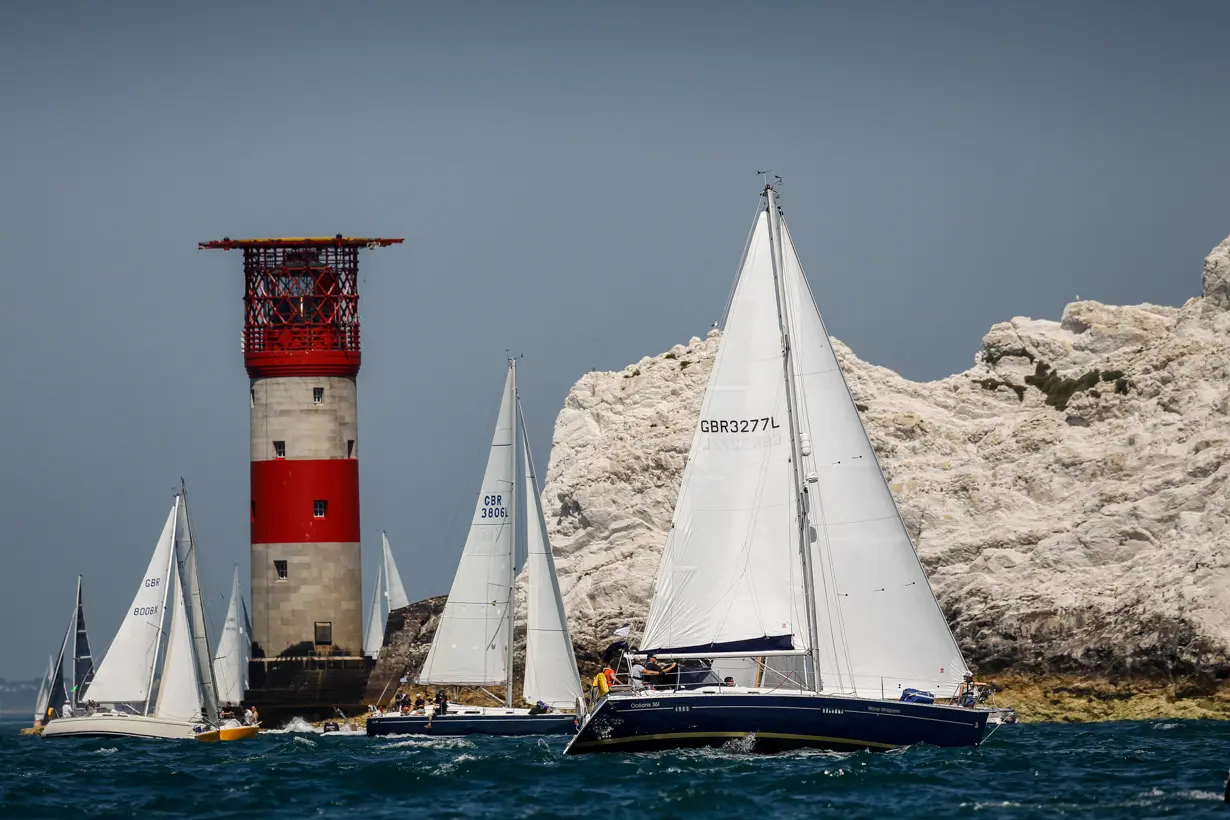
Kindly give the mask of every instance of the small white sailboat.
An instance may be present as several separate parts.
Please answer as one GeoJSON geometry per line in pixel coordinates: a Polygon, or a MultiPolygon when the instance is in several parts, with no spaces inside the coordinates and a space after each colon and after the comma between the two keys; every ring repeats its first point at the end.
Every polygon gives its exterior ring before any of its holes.
{"type": "Polygon", "coordinates": [[[681,673],[666,680],[663,667],[651,668],[653,689],[611,692],[589,712],[567,752],[634,751],[723,744],[737,738],[750,738],[758,752],[792,748],[883,749],[923,742],[941,746],[976,746],[984,739],[989,712],[934,702],[955,693],[968,669],[931,590],[849,392],[771,184],[767,184],[744,254],[692,443],[637,657],[678,662],[681,673]]]}
{"type": "Polygon", "coordinates": [[[186,504],[186,495],[182,490],[176,496],[138,591],[88,690],[90,702],[100,705],[87,714],[53,720],[44,730],[43,737],[120,736],[173,739],[190,739],[218,722],[217,693],[213,679],[197,564],[186,504]]]}
{"type": "Polygon", "coordinates": [[[383,645],[386,624],[388,613],[408,606],[409,602],[389,544],[387,533],[382,531],[382,562],[378,565],[376,581],[369,608],[367,628],[364,641],[364,654],[372,658],[378,657],[383,645]]]}
{"type": "Polygon", "coordinates": [[[250,635],[248,613],[240,588],[238,565],[234,569],[232,586],[224,625],[212,661],[214,677],[218,687],[218,700],[221,707],[238,706],[243,700],[248,680],[248,664],[250,649],[250,635]]]}
{"type": "Polygon", "coordinates": [[[461,735],[474,734],[522,735],[570,733],[575,728],[575,716],[554,710],[575,708],[581,697],[581,685],[539,498],[539,492],[516,389],[516,360],[510,360],[488,462],[465,547],[430,649],[416,683],[427,685],[476,687],[503,686],[503,707],[449,706],[444,714],[378,716],[367,719],[368,735],[409,734],[461,735]],[[542,702],[553,711],[513,708],[513,614],[515,610],[518,494],[517,445],[522,444],[524,453],[524,512],[526,516],[528,589],[527,638],[523,698],[528,702],[542,702]]]}

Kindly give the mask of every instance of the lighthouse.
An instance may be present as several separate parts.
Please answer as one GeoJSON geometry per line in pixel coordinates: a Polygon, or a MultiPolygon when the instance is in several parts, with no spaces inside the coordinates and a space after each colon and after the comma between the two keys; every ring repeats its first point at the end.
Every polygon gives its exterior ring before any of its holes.
{"type": "Polygon", "coordinates": [[[361,361],[358,280],[359,251],[401,243],[403,239],[336,237],[318,237],[223,240],[200,243],[199,248],[243,251],[245,319],[241,346],[249,382],[250,429],[251,635],[250,689],[245,700],[290,708],[350,702],[349,691],[357,686],[356,705],[367,673],[362,654],[362,613],[358,459],[357,378],[361,361]]]}

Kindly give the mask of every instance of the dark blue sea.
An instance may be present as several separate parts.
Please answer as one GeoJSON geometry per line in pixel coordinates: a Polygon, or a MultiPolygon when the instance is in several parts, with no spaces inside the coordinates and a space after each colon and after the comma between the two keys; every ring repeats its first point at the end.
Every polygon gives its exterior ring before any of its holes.
{"type": "Polygon", "coordinates": [[[738,748],[649,754],[610,754],[563,758],[564,738],[370,739],[363,736],[267,734],[249,741],[219,744],[125,740],[48,740],[18,736],[19,723],[0,722],[0,818],[371,818],[490,818],[551,817],[758,820],[781,817],[888,818],[1055,818],[1230,817],[1230,807],[1221,801],[1230,756],[1230,722],[1156,721],[1074,725],[1046,724],[1005,726],[980,750],[951,750],[917,747],[885,753],[796,753],[757,757],[738,748]]]}

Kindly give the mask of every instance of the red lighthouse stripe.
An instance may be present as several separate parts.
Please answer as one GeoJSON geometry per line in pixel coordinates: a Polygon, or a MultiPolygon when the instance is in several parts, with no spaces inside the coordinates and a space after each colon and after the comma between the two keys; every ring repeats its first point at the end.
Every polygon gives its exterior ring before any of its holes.
{"type": "Polygon", "coordinates": [[[277,459],[251,463],[251,542],[255,544],[340,542],[351,543],[360,541],[358,474],[358,461],[354,459],[308,460],[277,459]],[[326,502],[324,517],[317,517],[317,500],[326,502]]]}

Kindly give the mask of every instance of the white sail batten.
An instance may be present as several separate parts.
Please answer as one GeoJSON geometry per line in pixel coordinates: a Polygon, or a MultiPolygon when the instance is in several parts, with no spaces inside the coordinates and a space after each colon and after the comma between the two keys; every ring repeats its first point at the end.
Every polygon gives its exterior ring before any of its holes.
{"type": "Polygon", "coordinates": [[[102,704],[144,703],[150,695],[149,689],[157,657],[164,612],[165,594],[169,578],[177,509],[172,507],[138,591],[102,661],[97,668],[89,689],[89,698],[102,704]]]}
{"type": "Polygon", "coordinates": [[[513,371],[510,367],[501,398],[500,408],[486,469],[462,556],[428,655],[418,679],[420,683],[451,685],[505,685],[509,677],[508,654],[511,637],[509,604],[512,566],[515,453],[515,403],[513,371]]]}
{"type": "Polygon", "coordinates": [[[575,656],[539,496],[538,487],[524,423],[521,427],[524,452],[527,552],[526,562],[527,588],[527,638],[523,698],[528,702],[542,701],[555,708],[572,708],[582,693],[575,656]]]}
{"type": "Polygon", "coordinates": [[[212,662],[220,704],[237,705],[243,701],[246,684],[249,639],[241,611],[243,604],[239,581],[239,571],[236,565],[225,621],[212,662]]]}
{"type": "Polygon", "coordinates": [[[655,586],[641,649],[725,652],[802,649],[809,644],[798,544],[783,360],[767,213],[759,212],[733,294],[720,346],[710,377],[655,586]]]}
{"type": "Polygon", "coordinates": [[[382,532],[383,564],[386,592],[385,590],[388,612],[406,607],[410,603],[394,560],[386,533],[382,532]]]}
{"type": "Polygon", "coordinates": [[[378,567],[377,574],[369,608],[367,629],[365,635],[363,651],[369,657],[378,657],[383,644],[385,618],[383,614],[382,601],[385,593],[382,588],[383,584],[383,562],[378,567]]]}
{"type": "Polygon", "coordinates": [[[803,472],[808,475],[809,515],[814,534],[813,547],[822,678],[827,688],[896,698],[906,686],[950,693],[967,668],[932,592],[894,502],[845,381],[789,233],[783,219],[781,256],[799,408],[797,412],[800,434],[810,438],[810,454],[804,453],[803,472]]]}
{"type": "Polygon", "coordinates": [[[157,717],[185,721],[200,721],[202,697],[199,681],[193,637],[184,595],[182,579],[176,566],[172,571],[170,599],[170,623],[155,707],[152,714],[157,717]]]}

